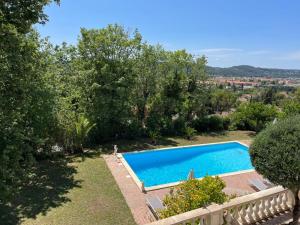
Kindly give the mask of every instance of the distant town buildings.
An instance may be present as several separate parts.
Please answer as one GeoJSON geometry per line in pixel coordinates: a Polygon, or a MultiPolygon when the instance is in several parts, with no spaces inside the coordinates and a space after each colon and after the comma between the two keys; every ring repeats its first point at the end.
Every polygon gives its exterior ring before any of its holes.
{"type": "Polygon", "coordinates": [[[285,86],[296,87],[300,86],[300,78],[280,78],[260,77],[213,77],[210,79],[210,83],[211,83],[224,86],[224,88],[250,89],[256,87],[277,86],[285,86]]]}

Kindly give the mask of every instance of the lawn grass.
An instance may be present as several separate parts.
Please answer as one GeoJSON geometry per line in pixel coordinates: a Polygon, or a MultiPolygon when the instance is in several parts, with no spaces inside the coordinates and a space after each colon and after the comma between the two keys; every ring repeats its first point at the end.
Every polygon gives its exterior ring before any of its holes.
{"type": "Polygon", "coordinates": [[[108,153],[112,151],[113,144],[117,144],[121,151],[129,151],[158,148],[172,146],[188,145],[236,140],[249,140],[254,136],[253,132],[241,131],[232,131],[224,133],[214,133],[196,136],[191,141],[180,137],[161,138],[155,145],[148,138],[133,140],[119,140],[101,145],[96,150],[91,150],[83,156],[75,156],[57,160],[39,162],[34,169],[32,179],[22,187],[11,203],[6,205],[0,205],[0,224],[10,225],[11,224],[34,225],[91,225],[95,224],[102,225],[131,225],[135,224],[130,211],[113,177],[100,154],[101,152],[108,153]]]}
{"type": "Polygon", "coordinates": [[[128,207],[114,179],[106,165],[104,159],[100,156],[93,155],[93,157],[79,157],[69,158],[66,163],[61,164],[49,162],[41,162],[38,168],[39,172],[36,183],[24,187],[20,194],[10,206],[0,208],[0,224],[42,225],[87,225],[91,224],[108,225],[131,225],[135,224],[134,220],[128,207]]]}
{"type": "Polygon", "coordinates": [[[149,138],[144,138],[129,140],[118,140],[98,146],[99,151],[106,153],[112,153],[114,144],[118,145],[119,152],[126,152],[142,150],[158,148],[169,147],[189,145],[202,144],[208,143],[221,142],[237,140],[248,140],[252,139],[255,135],[255,133],[251,131],[229,131],[221,133],[211,133],[194,136],[190,141],[182,137],[163,137],[158,140],[156,144],[153,144],[149,138]]]}

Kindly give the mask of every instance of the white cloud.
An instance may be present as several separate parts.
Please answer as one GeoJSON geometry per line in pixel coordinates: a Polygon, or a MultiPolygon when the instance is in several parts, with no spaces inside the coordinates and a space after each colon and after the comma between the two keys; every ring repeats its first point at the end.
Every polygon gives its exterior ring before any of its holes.
{"type": "Polygon", "coordinates": [[[291,60],[300,61],[300,51],[293,51],[295,52],[291,52],[283,54],[284,55],[274,57],[274,59],[285,60],[291,60]]]}

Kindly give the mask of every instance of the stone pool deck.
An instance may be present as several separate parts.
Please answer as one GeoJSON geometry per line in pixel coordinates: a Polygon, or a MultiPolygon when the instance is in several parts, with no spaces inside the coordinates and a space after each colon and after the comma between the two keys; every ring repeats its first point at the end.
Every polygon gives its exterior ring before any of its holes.
{"type": "MultiPolygon", "coordinates": [[[[156,220],[146,204],[146,200],[145,199],[147,195],[158,195],[161,199],[169,192],[169,188],[162,189],[150,191],[146,193],[142,193],[134,181],[129,174],[127,170],[121,162],[116,156],[110,155],[105,155],[104,158],[108,167],[115,179],[130,209],[137,224],[140,225],[147,224],[156,220]]],[[[239,195],[242,193],[252,193],[256,191],[249,185],[248,180],[254,178],[262,178],[256,171],[250,172],[232,175],[226,176],[221,178],[226,182],[226,188],[224,191],[229,194],[235,194],[239,195]]],[[[248,141],[240,141],[243,143],[248,144],[251,142],[247,140],[248,141]]]]}

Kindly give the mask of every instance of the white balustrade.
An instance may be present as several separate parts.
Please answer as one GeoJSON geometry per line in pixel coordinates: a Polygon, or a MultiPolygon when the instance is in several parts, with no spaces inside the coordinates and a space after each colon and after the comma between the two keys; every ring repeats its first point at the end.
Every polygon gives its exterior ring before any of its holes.
{"type": "Polygon", "coordinates": [[[233,199],[221,205],[212,205],[207,207],[194,210],[174,216],[154,222],[147,225],[218,225],[235,224],[237,225],[252,224],[260,221],[264,219],[273,217],[274,215],[288,211],[293,208],[293,194],[288,190],[278,186],[270,189],[258,192],[233,199]]]}

